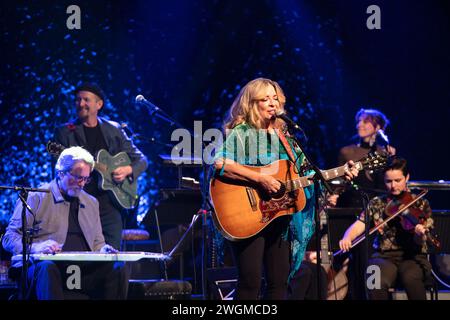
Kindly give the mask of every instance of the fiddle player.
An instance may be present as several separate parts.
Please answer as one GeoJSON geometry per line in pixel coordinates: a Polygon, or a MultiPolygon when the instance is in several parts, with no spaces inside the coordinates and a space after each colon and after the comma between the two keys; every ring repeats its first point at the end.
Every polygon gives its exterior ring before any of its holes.
{"type": "MultiPolygon", "coordinates": [[[[395,286],[397,279],[401,281],[409,300],[426,300],[425,280],[430,277],[431,265],[427,259],[428,246],[426,232],[433,227],[432,211],[427,200],[421,197],[411,208],[419,209],[419,221],[410,233],[401,224],[400,217],[396,217],[377,231],[373,244],[374,252],[367,266],[376,265],[380,267],[381,275],[380,288],[367,291],[370,300],[388,300],[388,288],[395,286]]],[[[384,170],[384,183],[387,190],[387,194],[373,198],[370,202],[365,212],[361,213],[357,221],[348,228],[339,243],[341,249],[345,252],[351,248],[352,241],[365,231],[365,213],[369,214],[371,222],[378,225],[387,219],[387,211],[392,204],[397,203],[405,196],[411,195],[406,187],[410,176],[407,167],[407,161],[401,158],[393,157],[384,170]]]]}

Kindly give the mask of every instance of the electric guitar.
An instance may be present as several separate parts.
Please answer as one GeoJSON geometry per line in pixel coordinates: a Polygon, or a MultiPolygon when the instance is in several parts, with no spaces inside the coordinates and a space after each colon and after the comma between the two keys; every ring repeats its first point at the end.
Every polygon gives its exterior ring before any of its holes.
{"type": "MultiPolygon", "coordinates": [[[[294,164],[288,160],[279,160],[265,166],[244,166],[253,171],[263,174],[269,174],[281,183],[281,189],[276,194],[269,194],[261,190],[259,186],[238,181],[221,176],[215,177],[210,181],[210,191],[211,199],[215,209],[212,216],[216,226],[225,238],[232,240],[239,240],[248,238],[257,234],[267,226],[275,219],[281,216],[294,214],[302,210],[306,204],[304,188],[313,184],[313,175],[300,177],[294,164]]],[[[383,167],[386,163],[386,156],[376,153],[372,153],[354,164],[359,171],[366,169],[375,170],[383,167]]],[[[320,171],[326,180],[331,180],[344,175],[347,169],[347,164],[333,169],[320,171]]]]}
{"type": "MultiPolygon", "coordinates": [[[[119,183],[114,181],[112,177],[112,172],[117,168],[123,166],[131,165],[131,161],[127,153],[121,152],[112,157],[104,148],[98,151],[94,165],[94,169],[99,173],[98,188],[107,192],[115,203],[124,209],[132,209],[135,207],[138,198],[137,193],[137,180],[130,181],[128,178],[119,183]]],[[[57,143],[49,141],[46,147],[47,151],[52,155],[58,157],[65,148],[65,147],[57,143]]]]}

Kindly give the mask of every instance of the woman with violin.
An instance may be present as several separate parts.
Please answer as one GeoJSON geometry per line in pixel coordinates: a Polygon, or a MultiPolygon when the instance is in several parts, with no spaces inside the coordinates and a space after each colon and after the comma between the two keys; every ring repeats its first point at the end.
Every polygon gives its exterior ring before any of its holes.
{"type": "Polygon", "coordinates": [[[397,279],[400,280],[410,300],[426,300],[425,280],[431,274],[431,266],[426,255],[430,245],[440,246],[438,242],[430,235],[433,225],[433,220],[431,216],[431,209],[427,200],[411,193],[407,188],[409,177],[406,160],[397,157],[393,157],[384,171],[384,183],[388,193],[372,199],[367,207],[366,211],[361,213],[357,221],[348,228],[339,244],[343,252],[349,251],[356,238],[365,231],[365,212],[369,215],[375,226],[371,231],[376,231],[376,237],[373,244],[374,253],[369,261],[368,265],[379,265],[381,273],[380,289],[369,290],[369,299],[374,300],[388,300],[388,288],[395,286],[397,279]]]}

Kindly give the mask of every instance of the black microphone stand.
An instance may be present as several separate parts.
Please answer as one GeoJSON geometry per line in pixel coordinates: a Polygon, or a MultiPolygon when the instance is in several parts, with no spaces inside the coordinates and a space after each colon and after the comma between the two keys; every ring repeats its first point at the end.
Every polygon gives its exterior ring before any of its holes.
{"type": "MultiPolygon", "coordinates": [[[[381,190],[367,188],[359,186],[355,183],[351,182],[350,184],[351,188],[357,192],[361,198],[362,202],[362,205],[364,213],[364,223],[365,227],[364,232],[364,243],[362,246],[362,253],[359,254],[359,256],[363,255],[362,262],[363,260],[363,267],[364,277],[363,275],[364,283],[364,295],[366,300],[369,300],[368,290],[367,283],[367,271],[369,256],[369,242],[370,222],[370,218],[367,213],[368,209],[369,197],[368,193],[365,191],[379,191],[381,190]]],[[[356,291],[359,292],[359,290],[356,291]]]]}
{"type": "MultiPolygon", "coordinates": [[[[293,137],[294,140],[300,148],[309,166],[315,173],[311,179],[314,185],[315,216],[316,240],[316,248],[317,262],[316,266],[317,270],[317,288],[318,300],[326,299],[326,297],[322,297],[321,289],[323,280],[321,276],[321,259],[320,252],[321,254],[320,221],[320,205],[319,201],[320,187],[320,181],[329,193],[332,193],[332,190],[329,184],[323,176],[320,169],[316,166],[309,155],[305,151],[305,149],[302,144],[294,134],[293,137]]],[[[306,135],[302,129],[298,126],[287,126],[300,132],[304,135],[306,140],[306,135]]]]}
{"type": "Polygon", "coordinates": [[[29,192],[43,192],[47,193],[51,191],[48,189],[43,189],[33,188],[18,186],[11,187],[7,186],[0,186],[0,190],[13,190],[19,192],[18,196],[22,203],[21,221],[22,229],[22,258],[21,285],[21,291],[20,299],[23,300],[27,297],[27,284],[28,262],[28,246],[31,247],[33,236],[36,231],[35,226],[38,222],[35,221],[35,214],[30,207],[27,202],[29,192]],[[34,218],[33,224],[32,228],[27,228],[26,210],[28,210],[34,218]]]}
{"type": "MultiPolygon", "coordinates": [[[[207,180],[208,178],[206,166],[202,156],[201,161],[202,161],[203,179],[203,186],[200,188],[202,196],[202,206],[196,214],[202,216],[202,266],[201,270],[202,284],[202,299],[207,300],[207,279],[206,275],[207,261],[207,251],[206,249],[208,241],[208,213],[210,213],[214,210],[212,205],[207,196],[208,190],[208,185],[207,180]]],[[[150,115],[154,115],[169,123],[171,127],[176,125],[179,128],[187,130],[193,139],[201,139],[203,150],[206,146],[201,136],[197,137],[191,130],[187,129],[166,113],[163,110],[147,100],[144,102],[140,101],[136,101],[137,104],[143,104],[149,109],[150,115]]],[[[195,262],[195,256],[194,258],[194,264],[195,262]]]]}

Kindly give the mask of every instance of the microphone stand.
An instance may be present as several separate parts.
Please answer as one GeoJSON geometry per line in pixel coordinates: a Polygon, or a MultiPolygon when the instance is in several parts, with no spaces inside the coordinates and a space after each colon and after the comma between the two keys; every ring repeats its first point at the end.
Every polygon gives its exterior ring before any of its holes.
{"type": "Polygon", "coordinates": [[[167,122],[172,126],[177,126],[180,128],[185,128],[169,115],[161,109],[149,101],[148,100],[142,101],[138,101],[137,99],[134,103],[144,105],[149,111],[151,116],[155,115],[157,117],[167,122]]]}
{"type": "Polygon", "coordinates": [[[43,189],[33,188],[18,186],[11,187],[7,186],[0,186],[0,190],[13,190],[19,192],[18,196],[22,203],[21,219],[22,231],[22,264],[21,281],[21,299],[24,300],[27,294],[27,284],[28,262],[28,246],[31,246],[34,232],[37,231],[34,227],[36,223],[35,219],[34,219],[32,228],[28,229],[27,226],[26,210],[28,210],[34,218],[36,217],[30,206],[28,205],[27,201],[29,192],[43,192],[48,193],[51,191],[48,189],[43,189]]]}
{"type": "MultiPolygon", "coordinates": [[[[208,187],[207,178],[208,178],[206,166],[202,156],[203,184],[204,185],[200,188],[202,196],[202,206],[200,210],[196,213],[197,215],[201,214],[202,220],[202,266],[201,270],[202,284],[202,299],[205,300],[207,299],[207,280],[206,276],[207,260],[207,253],[206,249],[208,240],[208,213],[210,213],[214,210],[212,205],[210,201],[207,196],[208,191],[208,187]]],[[[179,128],[186,129],[194,140],[199,137],[196,137],[194,133],[190,130],[186,128],[179,123],[169,115],[152,103],[147,100],[145,102],[141,101],[136,101],[136,103],[145,105],[149,109],[150,115],[154,114],[161,119],[169,123],[171,127],[176,125],[179,128]]],[[[202,146],[204,149],[206,146],[203,140],[201,138],[202,146]]],[[[194,261],[195,264],[195,257],[193,257],[194,261]]]]}
{"type": "MultiPolygon", "coordinates": [[[[356,184],[351,183],[351,188],[356,191],[357,191],[361,198],[364,212],[364,223],[365,227],[364,232],[364,244],[359,254],[360,257],[363,256],[362,258],[364,277],[363,275],[364,283],[364,296],[366,300],[369,300],[369,297],[367,285],[367,271],[369,256],[369,250],[370,244],[369,240],[370,230],[370,217],[368,213],[369,205],[368,207],[369,201],[369,196],[366,191],[375,191],[379,193],[381,192],[385,193],[385,191],[381,190],[362,187],[356,184]]],[[[355,278],[358,279],[362,275],[360,274],[355,278]]],[[[356,291],[359,292],[359,289],[356,291]]]]}
{"type": "MultiPolygon", "coordinates": [[[[309,155],[305,151],[305,149],[302,144],[294,134],[293,139],[301,149],[304,156],[310,168],[313,169],[315,173],[311,179],[314,185],[315,216],[316,238],[316,250],[317,262],[316,266],[317,270],[317,274],[316,278],[317,284],[317,290],[318,300],[326,299],[326,297],[322,297],[321,289],[323,280],[321,276],[321,255],[320,257],[321,250],[320,227],[320,202],[319,204],[320,181],[329,193],[332,193],[332,190],[329,184],[323,176],[320,169],[316,166],[309,155]]],[[[306,138],[304,131],[298,126],[288,126],[301,132],[306,138]]]]}

